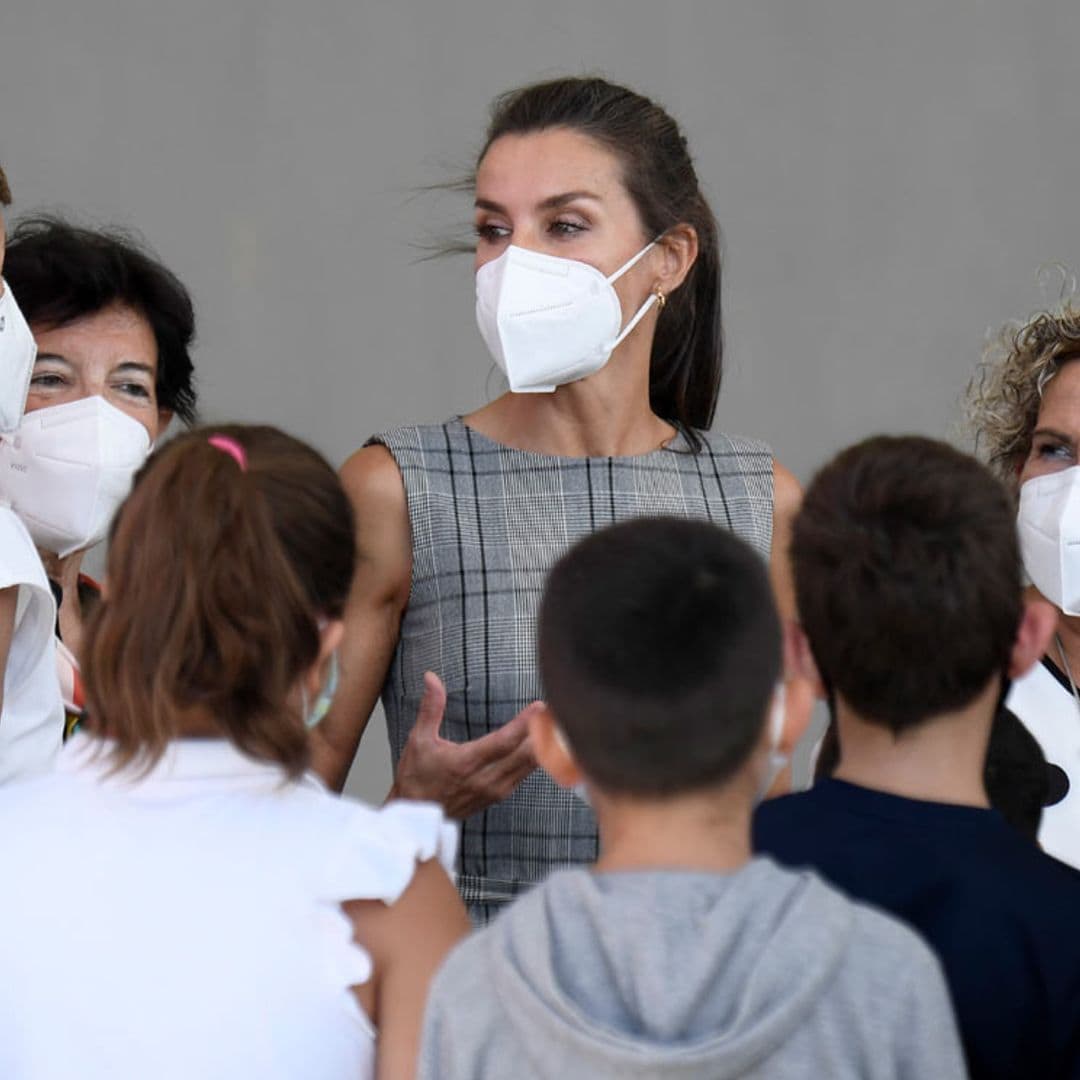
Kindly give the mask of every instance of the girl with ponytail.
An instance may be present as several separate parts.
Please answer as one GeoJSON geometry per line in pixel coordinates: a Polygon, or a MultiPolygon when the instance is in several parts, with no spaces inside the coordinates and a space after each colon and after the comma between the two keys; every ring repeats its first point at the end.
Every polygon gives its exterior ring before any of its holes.
{"type": "Polygon", "coordinates": [[[663,108],[634,91],[599,78],[564,78],[512,91],[497,100],[469,187],[475,202],[476,316],[480,333],[510,390],[467,416],[380,434],[348,461],[341,474],[358,515],[358,565],[345,621],[341,695],[317,734],[316,766],[330,784],[341,786],[379,692],[385,708],[399,793],[440,801],[451,816],[464,819],[459,884],[477,919],[484,919],[559,864],[589,862],[596,855],[596,827],[590,808],[537,771],[526,737],[527,707],[542,694],[536,665],[534,617],[546,572],[575,541],[610,523],[642,515],[671,513],[716,521],[750,542],[771,565],[778,602],[792,611],[785,542],[798,497],[798,485],[762,442],[711,432],[722,371],[720,235],[678,124],[663,108]]]}
{"type": "Polygon", "coordinates": [[[309,773],[309,724],[325,711],[354,563],[352,511],[333,470],[313,449],[270,427],[236,427],[191,432],[167,444],[145,464],[112,529],[105,594],[87,630],[84,658],[88,713],[84,728],[62,749],[56,774],[0,790],[0,858],[16,887],[0,893],[0,1075],[15,1080],[57,1076],[338,1078],[412,1075],[426,981],[468,923],[443,864],[452,860],[456,836],[436,806],[396,804],[377,811],[330,795],[309,773]],[[75,896],[78,918],[63,908],[75,896]]]}

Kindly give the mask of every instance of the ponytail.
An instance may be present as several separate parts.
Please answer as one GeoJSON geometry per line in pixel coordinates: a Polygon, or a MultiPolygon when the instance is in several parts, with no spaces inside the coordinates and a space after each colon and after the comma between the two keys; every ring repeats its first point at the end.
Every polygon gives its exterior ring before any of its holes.
{"type": "Polygon", "coordinates": [[[114,525],[108,560],[109,590],[88,632],[84,670],[91,726],[115,740],[114,762],[120,769],[138,759],[148,767],[160,757],[170,739],[208,722],[250,757],[278,762],[291,777],[300,774],[308,764],[308,741],[295,699],[296,684],[319,657],[319,616],[340,617],[351,579],[353,555],[351,509],[333,470],[314,450],[272,428],[230,427],[192,433],[175,440],[148,460],[114,525]]]}

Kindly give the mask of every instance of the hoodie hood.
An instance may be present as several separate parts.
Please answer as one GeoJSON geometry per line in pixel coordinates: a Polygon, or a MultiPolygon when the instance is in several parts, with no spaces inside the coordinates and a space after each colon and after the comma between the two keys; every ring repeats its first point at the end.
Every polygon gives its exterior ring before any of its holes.
{"type": "Polygon", "coordinates": [[[803,1023],[840,967],[854,931],[854,907],[809,873],[792,873],[760,857],[732,874],[656,871],[604,873],[570,870],[558,873],[511,908],[492,928],[490,952],[497,990],[521,1035],[521,1045],[542,1048],[545,1067],[554,1075],[553,1060],[564,1054],[569,1075],[607,1076],[736,1077],[770,1055],[803,1023]]]}

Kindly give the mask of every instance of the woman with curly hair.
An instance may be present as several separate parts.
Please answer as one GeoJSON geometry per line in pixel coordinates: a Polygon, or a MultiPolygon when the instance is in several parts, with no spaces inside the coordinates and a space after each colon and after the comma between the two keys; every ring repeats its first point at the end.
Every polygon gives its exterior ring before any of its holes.
{"type": "Polygon", "coordinates": [[[993,341],[968,392],[968,412],[977,448],[1017,497],[1022,556],[1032,590],[1058,609],[1057,634],[1044,660],[1013,685],[1006,703],[1037,739],[1050,767],[1049,787],[1038,840],[1051,855],[1080,868],[1080,697],[1076,680],[1080,675],[1080,366],[1072,361],[1080,360],[1080,306],[1068,301],[1058,311],[1038,313],[1025,323],[1009,323],[993,341]]]}

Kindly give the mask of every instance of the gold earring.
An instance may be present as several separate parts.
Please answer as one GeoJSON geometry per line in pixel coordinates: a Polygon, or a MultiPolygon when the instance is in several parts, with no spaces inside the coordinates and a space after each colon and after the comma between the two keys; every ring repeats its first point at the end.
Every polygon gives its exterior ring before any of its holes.
{"type": "Polygon", "coordinates": [[[657,285],[653,291],[657,299],[658,311],[662,311],[666,303],[666,297],[659,285],[657,285]]]}

